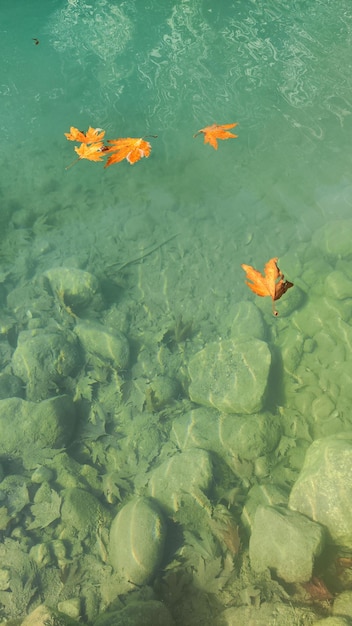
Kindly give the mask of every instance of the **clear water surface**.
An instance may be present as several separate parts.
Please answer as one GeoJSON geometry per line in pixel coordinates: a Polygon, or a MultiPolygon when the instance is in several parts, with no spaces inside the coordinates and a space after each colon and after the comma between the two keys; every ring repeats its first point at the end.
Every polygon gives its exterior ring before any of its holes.
{"type": "MultiPolygon", "coordinates": [[[[124,422],[127,405],[131,424],[138,413],[155,424],[160,446],[144,456],[138,452],[142,467],[126,473],[126,467],[110,503],[103,492],[93,492],[114,514],[131,494],[143,492],[143,480],[138,471],[149,472],[169,455],[171,423],[191,406],[187,395],[187,367],[192,355],[211,342],[231,338],[234,312],[242,302],[255,303],[265,316],[266,339],[277,357],[265,409],[284,416],[291,411],[307,420],[309,433],[294,459],[287,457],[283,446],[277,459],[265,459],[271,470],[241,469],[225,482],[242,493],[231,512],[239,525],[244,554],[249,543],[240,512],[252,485],[271,483],[290,489],[302,465],[309,439],[351,429],[349,384],[341,385],[339,373],[331,379],[330,362],[343,369],[348,379],[352,361],[346,337],[351,326],[351,294],[345,284],[352,284],[350,239],[352,194],[351,117],[352,114],[352,6],[349,0],[1,0],[0,130],[2,139],[0,180],[1,180],[2,372],[10,373],[19,331],[28,330],[28,320],[39,319],[39,328],[55,318],[58,325],[72,327],[77,320],[53,294],[53,309],[48,312],[26,299],[26,287],[39,283],[45,271],[58,266],[79,268],[96,276],[104,293],[105,306],[93,316],[103,325],[115,317],[131,344],[131,366],[118,376],[118,405],[113,412],[103,386],[110,390],[113,381],[111,371],[105,377],[88,361],[58,392],[68,391],[85,409],[79,409],[83,421],[95,402],[105,411],[105,431],[129,437],[130,422],[124,422]],[[66,169],[75,158],[73,143],[64,139],[71,125],[85,131],[89,126],[105,129],[106,138],[151,136],[152,155],[132,166],[125,161],[104,169],[103,164],[81,161],[66,169]],[[251,264],[261,270],[269,258],[276,257],[287,278],[295,283],[297,301],[291,292],[276,304],[281,316],[272,317],[269,299],[260,299],[247,289],[240,263],[251,264]],[[180,386],[167,407],[150,404],[148,387],[159,374],[164,350],[177,355],[180,386]],[[203,143],[203,136],[192,137],[200,129],[213,123],[237,123],[238,138],[220,142],[217,151],[203,143]],[[178,345],[172,330],[179,320],[192,323],[178,345]],[[89,379],[89,391],[81,399],[74,387],[89,379]],[[146,346],[154,358],[144,363],[141,354],[146,346]],[[145,381],[136,392],[132,380],[145,381]]],[[[196,585],[189,572],[182,584],[184,612],[168,604],[176,624],[213,623],[234,596],[199,575],[196,585]],[[206,610],[208,593],[215,593],[219,604],[206,610]],[[195,584],[197,602],[192,606],[189,590],[195,584]]],[[[36,584],[42,585],[41,600],[57,603],[70,597],[59,592],[50,599],[50,576],[58,568],[57,557],[51,548],[47,561],[39,563],[40,583],[33,583],[29,602],[6,601],[9,589],[20,595],[18,581],[24,576],[9,565],[12,577],[0,600],[3,617],[21,617],[39,603],[36,584]]],[[[22,475],[30,498],[2,523],[3,540],[17,540],[24,551],[41,540],[37,531],[28,530],[33,513],[30,506],[35,490],[28,482],[34,466],[25,468],[4,458],[4,473],[22,475]]],[[[113,463],[93,446],[79,443],[75,437],[71,449],[72,458],[93,466],[100,476],[112,471],[113,463]]],[[[93,622],[115,597],[98,598],[94,610],[87,600],[87,582],[76,573],[83,588],[86,607],[81,614],[93,622]]],[[[47,543],[66,535],[59,518],[44,528],[47,543]]],[[[69,573],[76,547],[67,547],[67,564],[60,569],[63,588],[74,572],[69,573]]],[[[181,544],[171,535],[163,568],[181,544]]],[[[157,596],[167,603],[167,593],[179,593],[174,587],[166,593],[163,570],[157,596]]],[[[225,570],[224,553],[211,555],[210,562],[221,562],[214,578],[225,570]]],[[[222,499],[213,493],[213,505],[222,499]]],[[[86,546],[84,558],[93,558],[86,546]]]]}

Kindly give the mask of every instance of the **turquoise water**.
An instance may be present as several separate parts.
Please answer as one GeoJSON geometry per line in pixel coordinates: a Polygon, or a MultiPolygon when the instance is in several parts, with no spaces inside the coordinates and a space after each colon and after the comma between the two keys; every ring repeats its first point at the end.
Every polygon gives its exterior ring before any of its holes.
{"type": "MultiPolygon", "coordinates": [[[[252,579],[247,571],[249,490],[255,485],[275,485],[288,494],[301,469],[306,449],[314,439],[350,430],[352,275],[350,241],[352,231],[351,82],[352,7],[349,1],[256,1],[214,2],[207,0],[147,2],[33,0],[30,4],[17,1],[3,8],[1,26],[0,128],[2,137],[1,198],[1,373],[19,376],[23,399],[40,403],[62,392],[74,399],[77,425],[67,444],[70,457],[81,466],[93,468],[85,489],[108,509],[106,525],[132,494],[145,495],[151,471],[179,451],[183,423],[188,434],[188,411],[204,405],[189,394],[189,361],[205,347],[255,336],[269,345],[273,363],[262,408],[247,413],[267,413],[281,420],[282,439],[260,453],[221,453],[210,429],[205,447],[212,455],[216,470],[206,491],[204,508],[222,506],[227,510],[215,530],[191,502],[166,516],[185,533],[184,544],[172,526],[153,593],[166,604],[176,624],[217,623],[226,607],[252,605],[274,599],[286,604],[285,595],[272,583],[252,579]],[[91,320],[126,335],[131,358],[121,367],[95,347],[67,366],[66,346],[57,357],[55,378],[38,373],[29,348],[23,371],[13,356],[21,332],[73,334],[80,321],[91,320]],[[66,170],[75,158],[74,145],[63,136],[72,126],[85,131],[90,127],[105,129],[105,139],[151,136],[152,155],[131,166],[125,161],[105,169],[103,165],[82,160],[66,170]],[[280,317],[272,317],[270,298],[258,298],[245,286],[242,262],[261,270],[272,257],[279,257],[279,267],[295,287],[275,304],[280,317]],[[195,133],[212,124],[237,123],[238,138],[220,141],[217,152],[195,133]],[[221,543],[221,529],[229,510],[232,530],[239,525],[242,552],[221,543]],[[71,269],[73,286],[49,273],[57,266],[71,269]],[[253,326],[253,310],[240,308],[249,303],[262,315],[262,332],[253,326]],[[97,280],[93,289],[86,275],[75,275],[76,270],[86,271],[97,280]],[[100,303],[89,301],[93,291],[101,295],[100,303]],[[81,284],[87,290],[77,305],[81,284]]],[[[65,502],[64,487],[83,488],[80,471],[37,454],[20,464],[16,455],[2,453],[4,475],[19,475],[26,484],[18,505],[21,481],[15,485],[16,506],[3,505],[0,529],[9,549],[2,556],[11,577],[0,590],[0,617],[21,618],[42,601],[54,607],[77,596],[77,584],[82,594],[77,615],[93,624],[100,612],[119,607],[115,598],[132,590],[110,576],[107,529],[86,538],[67,521],[55,499],[65,502]],[[57,477],[37,482],[49,486],[54,518],[47,522],[32,508],[35,491],[30,479],[34,470],[45,466],[57,477]],[[34,546],[35,565],[13,566],[14,540],[25,555],[34,546]],[[32,580],[33,593],[18,601],[25,578],[32,580]],[[63,541],[67,553],[60,561],[54,541],[63,541]],[[82,571],[99,568],[98,582],[82,571]],[[76,478],[66,483],[63,467],[76,478]],[[37,529],[44,526],[44,540],[37,529]]],[[[313,618],[299,614],[282,617],[282,624],[311,623],[313,618]]],[[[42,361],[43,369],[52,370],[48,355],[42,361]]],[[[191,497],[202,502],[198,491],[191,497]]]]}

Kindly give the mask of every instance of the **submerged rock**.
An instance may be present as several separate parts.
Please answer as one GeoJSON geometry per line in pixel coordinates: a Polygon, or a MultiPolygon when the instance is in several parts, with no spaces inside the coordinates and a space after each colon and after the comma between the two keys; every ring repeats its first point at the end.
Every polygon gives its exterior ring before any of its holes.
{"type": "Polygon", "coordinates": [[[81,364],[81,359],[78,341],[72,333],[56,332],[35,331],[22,331],[18,338],[18,343],[12,359],[13,373],[26,383],[26,396],[28,400],[37,401],[47,398],[52,394],[54,389],[61,389],[67,376],[72,376],[76,374],[81,364]]]}
{"type": "Polygon", "coordinates": [[[73,402],[68,396],[63,395],[37,403],[33,403],[19,398],[11,398],[0,400],[0,456],[14,458],[20,458],[24,455],[41,448],[59,448],[64,446],[69,442],[74,430],[76,421],[76,414],[73,402]]]}
{"type": "Polygon", "coordinates": [[[220,414],[212,409],[198,408],[174,420],[172,428],[172,436],[180,449],[185,450],[191,448],[202,448],[216,453],[223,457],[229,463],[234,455],[246,460],[255,459],[272,451],[278,444],[281,432],[280,418],[268,413],[263,413],[246,416],[231,414],[220,414]]]}
{"type": "Polygon", "coordinates": [[[212,466],[210,455],[204,450],[195,448],[175,455],[164,462],[151,473],[151,477],[149,481],[148,488],[150,495],[157,500],[161,507],[169,514],[176,513],[183,504],[186,501],[204,509],[209,512],[211,508],[210,503],[205,494],[210,487],[212,480],[212,466]]]}
{"type": "Polygon", "coordinates": [[[288,510],[282,507],[271,507],[259,506],[255,514],[249,546],[249,553],[252,569],[258,572],[265,571],[267,567],[274,569],[278,576],[289,583],[296,582],[305,582],[311,580],[315,558],[320,555],[324,544],[324,530],[320,525],[311,521],[301,514],[288,510]]]}
{"type": "Polygon", "coordinates": [[[351,250],[351,239],[350,234],[352,231],[352,219],[346,219],[344,220],[336,220],[328,222],[314,232],[312,240],[314,246],[318,247],[324,254],[336,258],[350,258],[352,253],[351,250]]]}
{"type": "Polygon", "coordinates": [[[42,604],[32,611],[24,620],[20,626],[78,626],[79,622],[66,615],[46,606],[42,604]]]}
{"type": "Polygon", "coordinates": [[[135,601],[130,603],[121,610],[108,613],[102,615],[94,622],[94,626],[173,626],[174,622],[167,608],[162,602],[155,600],[146,600],[144,601],[135,601]]]}
{"type": "Polygon", "coordinates": [[[240,342],[232,340],[226,340],[210,343],[193,357],[189,364],[190,381],[189,394],[192,401],[205,406],[212,406],[225,413],[255,413],[262,408],[267,385],[271,361],[271,355],[268,345],[263,341],[256,339],[240,342]]]}
{"type": "Polygon", "coordinates": [[[352,446],[352,432],[316,440],[307,451],[302,471],[292,489],[289,500],[289,505],[291,509],[298,511],[315,521],[326,526],[334,543],[345,547],[352,548],[352,446]]]}
{"type": "Polygon", "coordinates": [[[109,554],[110,560],[115,570],[124,580],[135,585],[144,585],[151,581],[156,572],[162,558],[165,541],[166,531],[164,519],[155,502],[147,498],[135,498],[122,508],[112,522],[110,533],[109,548],[109,554]]]}
{"type": "Polygon", "coordinates": [[[129,344],[124,334],[117,331],[111,331],[104,326],[97,323],[87,322],[81,322],[76,325],[74,329],[85,352],[92,354],[105,361],[111,362],[116,369],[126,369],[129,357],[129,344]]]}
{"type": "Polygon", "coordinates": [[[88,272],[75,268],[60,267],[52,268],[45,272],[44,277],[49,281],[51,289],[65,307],[69,307],[75,314],[89,307],[100,310],[102,303],[102,299],[97,278],[88,272]]]}
{"type": "Polygon", "coordinates": [[[61,521],[65,528],[61,536],[69,540],[72,537],[77,537],[81,541],[85,541],[92,546],[104,541],[107,530],[111,522],[111,514],[100,502],[94,495],[84,489],[76,488],[70,488],[62,490],[61,494],[63,498],[61,509],[61,521]]]}

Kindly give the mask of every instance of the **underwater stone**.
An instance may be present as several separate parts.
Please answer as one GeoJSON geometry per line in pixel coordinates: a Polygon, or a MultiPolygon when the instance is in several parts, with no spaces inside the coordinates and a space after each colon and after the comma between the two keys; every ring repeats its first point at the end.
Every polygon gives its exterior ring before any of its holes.
{"type": "Polygon", "coordinates": [[[327,222],[320,228],[314,232],[312,240],[314,246],[318,247],[323,253],[335,258],[348,258],[352,256],[351,242],[352,220],[350,219],[327,222]]]}
{"type": "Polygon", "coordinates": [[[331,298],[335,298],[341,300],[348,298],[352,298],[352,281],[350,281],[342,271],[337,270],[332,272],[326,277],[325,282],[326,295],[331,298]]]}
{"type": "Polygon", "coordinates": [[[38,606],[21,622],[21,626],[79,626],[79,622],[57,611],[42,604],[38,606]]]}
{"type": "Polygon", "coordinates": [[[269,413],[261,413],[243,417],[231,415],[224,415],[220,417],[219,434],[224,450],[226,450],[232,455],[236,455],[245,460],[253,460],[272,451],[278,445],[281,434],[281,430],[280,419],[276,416],[269,413]]]}
{"type": "Polygon", "coordinates": [[[34,330],[36,331],[23,331],[19,334],[17,347],[12,358],[13,373],[26,383],[27,400],[36,401],[43,400],[52,394],[53,389],[64,384],[65,378],[76,374],[81,364],[81,359],[77,339],[72,333],[56,332],[50,333],[34,330]]]}
{"type": "Polygon", "coordinates": [[[290,508],[297,511],[318,522],[326,527],[334,543],[350,549],[352,544],[352,432],[341,434],[341,439],[338,435],[315,440],[307,450],[304,464],[300,474],[292,489],[289,500],[290,508]]]}
{"type": "Polygon", "coordinates": [[[181,450],[199,447],[216,453],[222,456],[227,462],[235,455],[247,460],[255,459],[272,451],[278,444],[281,434],[281,427],[279,418],[268,413],[264,413],[245,416],[234,414],[220,414],[212,409],[198,408],[174,420],[172,428],[173,438],[181,450]]]}
{"type": "Polygon", "coordinates": [[[114,569],[125,580],[135,585],[144,585],[151,581],[161,561],[165,542],[166,530],[164,519],[155,502],[147,498],[135,498],[123,507],[114,519],[111,525],[109,545],[109,556],[114,569]]]}
{"type": "Polygon", "coordinates": [[[110,361],[116,369],[126,369],[129,357],[129,345],[125,336],[118,331],[111,331],[107,328],[97,323],[81,322],[76,325],[74,330],[78,337],[85,351],[98,357],[103,360],[110,361]]]}
{"type": "Polygon", "coordinates": [[[190,360],[189,371],[191,382],[189,389],[189,394],[192,401],[202,405],[214,407],[225,413],[243,413],[248,414],[257,412],[262,408],[267,384],[271,361],[271,355],[268,345],[264,342],[257,339],[240,342],[226,340],[210,343],[190,360]]]}
{"type": "Polygon", "coordinates": [[[58,448],[63,447],[69,442],[75,427],[76,415],[74,404],[70,397],[63,395],[37,403],[33,403],[19,398],[12,398],[0,400],[0,456],[20,458],[25,454],[40,448],[58,448]]]}
{"type": "Polygon", "coordinates": [[[70,536],[77,536],[80,541],[86,540],[91,545],[96,544],[101,532],[109,527],[111,520],[110,512],[104,507],[94,495],[85,490],[78,488],[70,488],[62,490],[61,494],[63,498],[61,509],[61,520],[66,529],[64,535],[67,539],[70,536]]]}
{"type": "Polygon", "coordinates": [[[156,499],[162,508],[169,514],[177,512],[187,496],[195,504],[201,507],[210,513],[211,509],[210,503],[205,495],[210,487],[213,478],[212,467],[210,456],[205,450],[195,448],[175,455],[165,461],[151,473],[151,477],[149,481],[148,490],[151,496],[156,499]]]}
{"type": "Polygon", "coordinates": [[[6,373],[0,373],[0,399],[3,399],[13,397],[23,398],[24,394],[24,388],[22,380],[16,376],[6,373]]]}
{"type": "Polygon", "coordinates": [[[49,270],[44,273],[44,277],[49,281],[51,289],[53,292],[65,306],[69,307],[75,312],[91,306],[100,309],[102,300],[99,288],[99,283],[95,276],[85,271],[76,268],[56,267],[49,270]]]}
{"type": "Polygon", "coordinates": [[[259,505],[268,506],[287,506],[289,495],[286,490],[281,487],[268,482],[267,484],[254,485],[250,490],[247,496],[245,504],[243,508],[241,518],[244,525],[248,528],[252,527],[256,511],[259,505]]]}
{"type": "Polygon", "coordinates": [[[341,617],[343,616],[347,618],[350,618],[352,614],[352,590],[346,590],[341,593],[334,599],[333,608],[333,615],[341,617]]]}
{"type": "MultiPolygon", "coordinates": [[[[241,596],[247,606],[233,607],[229,608],[222,612],[218,619],[214,620],[214,626],[293,626],[299,624],[305,624],[310,625],[316,614],[313,609],[307,607],[303,608],[296,606],[293,609],[292,605],[276,601],[271,603],[266,601],[261,604],[261,591],[253,585],[251,585],[241,592],[241,596]]],[[[323,623],[319,621],[319,626],[323,623]]]]}
{"type": "Polygon", "coordinates": [[[233,319],[231,329],[231,337],[235,338],[242,341],[256,338],[262,340],[265,338],[265,326],[262,314],[256,305],[249,301],[242,301],[235,305],[233,312],[233,319]]]}
{"type": "Polygon", "coordinates": [[[278,576],[289,583],[296,582],[305,582],[311,580],[315,558],[321,554],[324,543],[324,530],[320,525],[309,520],[305,516],[281,507],[267,507],[259,505],[257,509],[253,523],[249,546],[249,553],[251,565],[254,571],[260,572],[270,568],[274,569],[278,576]]]}
{"type": "Polygon", "coordinates": [[[173,626],[174,622],[167,608],[161,601],[153,600],[130,601],[125,608],[120,610],[100,615],[94,623],[94,626],[173,626]]]}

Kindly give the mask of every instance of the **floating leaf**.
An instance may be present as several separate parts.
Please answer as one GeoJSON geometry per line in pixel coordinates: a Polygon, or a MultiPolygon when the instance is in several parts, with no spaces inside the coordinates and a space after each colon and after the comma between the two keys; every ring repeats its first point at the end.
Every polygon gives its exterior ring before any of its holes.
{"type": "Polygon", "coordinates": [[[85,159],[93,161],[101,161],[103,157],[103,142],[98,142],[93,144],[89,145],[82,143],[79,147],[75,147],[75,150],[78,155],[80,159],[85,159]]]}
{"type": "Polygon", "coordinates": [[[209,143],[216,151],[218,148],[217,139],[225,140],[231,138],[236,138],[239,136],[232,133],[227,130],[235,127],[239,124],[237,123],[230,124],[225,124],[223,125],[213,124],[204,128],[199,130],[194,136],[195,137],[202,133],[204,134],[204,143],[209,143]]]}
{"type": "Polygon", "coordinates": [[[241,266],[246,273],[247,282],[246,283],[251,290],[258,295],[263,297],[268,296],[272,297],[273,307],[273,313],[276,317],[278,314],[274,307],[274,301],[278,300],[289,288],[293,287],[293,283],[284,280],[284,275],[277,265],[278,258],[276,257],[269,260],[265,266],[263,275],[251,266],[243,264],[241,266]]]}
{"type": "Polygon", "coordinates": [[[144,157],[149,157],[151,150],[151,144],[143,138],[132,138],[123,138],[111,140],[108,140],[110,147],[106,149],[106,153],[113,153],[108,159],[105,165],[107,167],[113,164],[121,161],[125,159],[131,164],[133,164],[144,157]]]}
{"type": "Polygon", "coordinates": [[[102,140],[106,132],[100,128],[96,128],[89,127],[88,132],[81,131],[71,125],[69,133],[64,133],[67,139],[71,141],[75,141],[86,144],[96,143],[102,140]]]}

